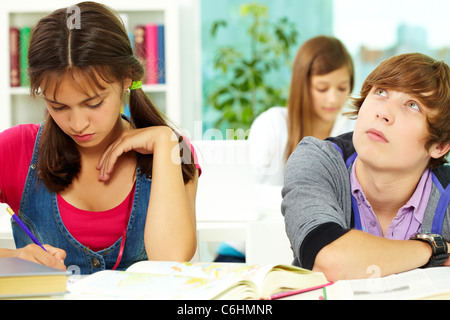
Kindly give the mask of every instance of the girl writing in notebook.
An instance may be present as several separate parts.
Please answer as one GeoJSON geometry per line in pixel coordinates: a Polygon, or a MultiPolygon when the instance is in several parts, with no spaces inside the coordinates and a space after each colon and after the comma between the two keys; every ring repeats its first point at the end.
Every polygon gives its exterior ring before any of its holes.
{"type": "MultiPolygon", "coordinates": [[[[192,147],[168,126],[167,122],[142,90],[143,68],[134,55],[126,30],[117,15],[105,6],[91,2],[77,4],[80,13],[78,26],[69,24],[72,12],[66,8],[58,10],[39,21],[32,34],[29,50],[29,72],[32,96],[43,96],[49,114],[42,125],[24,125],[12,128],[0,134],[1,163],[0,174],[1,202],[7,202],[41,243],[63,250],[66,254],[64,265],[78,267],[83,275],[105,269],[123,269],[140,260],[191,260],[196,248],[195,201],[199,168],[194,165],[192,147]],[[120,113],[125,97],[129,99],[131,119],[126,119],[120,113]]],[[[13,233],[17,248],[26,247],[31,241],[14,222],[13,233]]]]}

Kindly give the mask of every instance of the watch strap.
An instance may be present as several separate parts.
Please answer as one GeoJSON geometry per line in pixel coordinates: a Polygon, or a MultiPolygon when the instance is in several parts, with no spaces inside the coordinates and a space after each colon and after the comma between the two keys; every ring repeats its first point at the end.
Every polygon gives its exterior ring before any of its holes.
{"type": "Polygon", "coordinates": [[[447,260],[449,258],[449,254],[447,253],[442,253],[444,254],[439,254],[435,256],[432,256],[429,261],[423,268],[434,267],[442,266],[447,260]]]}
{"type": "Polygon", "coordinates": [[[443,265],[449,257],[449,253],[447,253],[448,249],[447,244],[443,238],[439,234],[439,236],[434,237],[434,242],[430,239],[416,237],[416,236],[412,237],[411,240],[418,240],[429,244],[432,250],[432,255],[430,259],[427,264],[421,268],[435,267],[443,265]]]}
{"type": "Polygon", "coordinates": [[[434,238],[434,242],[431,243],[433,248],[433,254],[436,255],[447,253],[448,249],[447,250],[447,245],[443,238],[440,236],[434,238]]]}

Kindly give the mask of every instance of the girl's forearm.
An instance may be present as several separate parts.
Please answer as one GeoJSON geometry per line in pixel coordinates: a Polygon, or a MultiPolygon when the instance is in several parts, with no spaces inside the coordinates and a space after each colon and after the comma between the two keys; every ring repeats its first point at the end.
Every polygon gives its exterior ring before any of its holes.
{"type": "Polygon", "coordinates": [[[195,214],[191,211],[185,185],[183,179],[181,167],[179,160],[178,141],[172,134],[173,132],[169,129],[162,128],[154,142],[152,183],[145,234],[145,240],[148,256],[150,260],[171,260],[186,261],[191,259],[195,252],[196,248],[196,237],[195,214]]]}

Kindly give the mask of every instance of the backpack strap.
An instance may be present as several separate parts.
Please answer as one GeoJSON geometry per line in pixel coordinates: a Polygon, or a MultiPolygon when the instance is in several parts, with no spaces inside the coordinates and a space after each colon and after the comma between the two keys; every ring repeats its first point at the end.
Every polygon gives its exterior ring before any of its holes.
{"type": "MultiPolygon", "coordinates": [[[[449,178],[445,179],[446,176],[439,173],[442,171],[432,171],[432,177],[433,181],[436,186],[441,194],[441,196],[438,202],[433,220],[431,232],[433,233],[442,234],[443,225],[447,210],[447,208],[450,202],[450,189],[449,178]],[[441,185],[443,181],[446,185],[441,185]]],[[[447,171],[449,171],[447,166],[447,171]]]]}
{"type": "MultiPolygon", "coordinates": [[[[327,140],[331,142],[336,150],[341,154],[345,163],[347,170],[353,164],[357,156],[356,150],[354,149],[352,141],[352,133],[348,134],[345,134],[341,136],[334,138],[328,138],[327,140]]],[[[361,221],[359,210],[355,197],[351,194],[352,208],[352,221],[356,230],[362,230],[362,226],[361,221]]]]}
{"type": "MultiPolygon", "coordinates": [[[[351,197],[352,207],[352,216],[354,224],[354,228],[357,230],[362,230],[362,226],[361,221],[359,210],[356,199],[355,198],[352,193],[351,197]]],[[[355,160],[357,156],[357,153],[355,152],[350,156],[346,159],[343,151],[342,150],[336,143],[332,142],[333,145],[338,152],[342,155],[343,159],[345,163],[348,170],[352,164],[355,160]]]]}
{"type": "Polygon", "coordinates": [[[326,139],[326,140],[331,142],[335,148],[342,156],[346,164],[346,167],[349,168],[350,166],[354,161],[356,157],[357,156],[356,151],[353,145],[353,132],[349,132],[344,134],[337,137],[331,137],[326,139]]]}

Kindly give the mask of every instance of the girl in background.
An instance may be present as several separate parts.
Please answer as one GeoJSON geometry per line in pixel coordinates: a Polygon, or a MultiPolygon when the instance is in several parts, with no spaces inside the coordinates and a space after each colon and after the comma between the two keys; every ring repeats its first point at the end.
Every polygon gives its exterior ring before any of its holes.
{"type": "Polygon", "coordinates": [[[284,168],[286,161],[303,137],[312,136],[321,139],[351,131],[355,122],[342,116],[341,112],[354,86],[354,66],[350,55],[343,44],[338,39],[327,36],[318,36],[305,42],[299,49],[294,62],[287,108],[283,107],[273,107],[262,114],[254,121],[250,130],[249,139],[256,183],[270,185],[283,186],[284,168]]]}
{"type": "MultiPolygon", "coordinates": [[[[300,47],[295,59],[292,74],[290,93],[287,107],[273,107],[260,115],[253,123],[250,130],[249,138],[251,163],[254,171],[255,193],[255,202],[258,213],[263,215],[274,214],[281,217],[280,211],[281,199],[281,189],[284,177],[284,169],[287,159],[304,136],[312,136],[322,139],[353,130],[354,121],[342,116],[341,112],[353,88],[354,82],[354,66],[350,55],[342,43],[336,38],[325,36],[318,36],[307,41],[300,47]]],[[[219,244],[217,261],[245,261],[245,244],[241,242],[227,242],[219,244]]]]}

